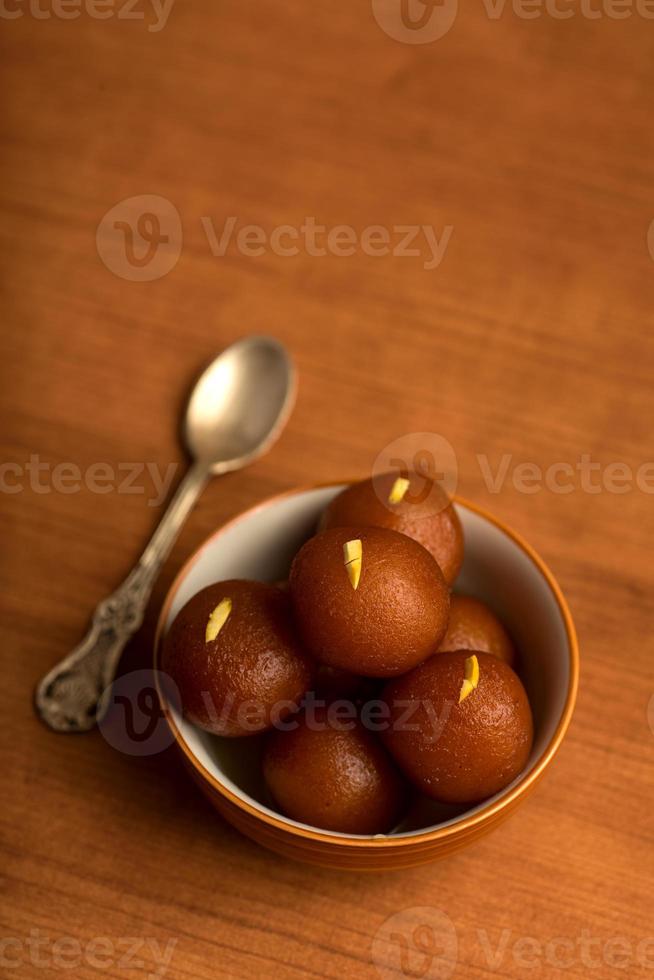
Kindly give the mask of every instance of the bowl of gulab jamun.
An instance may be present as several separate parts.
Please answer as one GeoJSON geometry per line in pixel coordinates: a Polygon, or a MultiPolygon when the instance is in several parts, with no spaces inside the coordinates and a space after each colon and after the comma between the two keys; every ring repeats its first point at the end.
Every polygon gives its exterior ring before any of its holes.
{"type": "Polygon", "coordinates": [[[216,531],[189,559],[170,588],[160,613],[155,644],[155,675],[163,711],[190,773],[222,816],[249,837],[287,857],[329,867],[362,870],[397,869],[441,858],[482,836],[508,816],[538,782],[561,744],[574,708],[579,671],[576,635],[567,604],[551,572],[525,540],[475,504],[447,496],[439,483],[418,472],[401,471],[343,484],[301,488],[268,499],[216,531]]]}

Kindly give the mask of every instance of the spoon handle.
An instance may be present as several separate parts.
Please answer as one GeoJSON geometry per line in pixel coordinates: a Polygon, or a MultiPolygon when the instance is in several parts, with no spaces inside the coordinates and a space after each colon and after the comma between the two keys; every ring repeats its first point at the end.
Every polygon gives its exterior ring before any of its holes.
{"type": "Polygon", "coordinates": [[[110,685],[113,680],[121,654],[128,640],[142,623],[146,606],[157,576],[183,524],[207,482],[208,474],[204,466],[196,462],[188,471],[181,482],[152,538],[135,567],[115,592],[99,603],[93,616],[91,627],[81,643],[40,681],[35,692],[36,707],[43,720],[55,731],[68,733],[88,731],[104,716],[109,703],[110,685]]]}

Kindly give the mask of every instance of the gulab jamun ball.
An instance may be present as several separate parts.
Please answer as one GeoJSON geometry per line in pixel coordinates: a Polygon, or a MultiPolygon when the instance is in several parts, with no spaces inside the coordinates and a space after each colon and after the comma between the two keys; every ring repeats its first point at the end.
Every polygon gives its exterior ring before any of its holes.
{"type": "Polygon", "coordinates": [[[395,473],[386,473],[348,486],[329,503],[322,517],[321,529],[345,526],[378,526],[405,534],[425,547],[437,561],[449,586],[455,581],[463,562],[464,548],[463,531],[460,520],[448,496],[438,483],[413,472],[405,478],[395,473]]]}
{"type": "Polygon", "coordinates": [[[371,527],[340,527],[323,531],[305,543],[294,559],[290,574],[290,592],[296,621],[306,649],[318,660],[335,668],[368,677],[389,677],[404,673],[436,651],[446,631],[450,603],[449,591],[438,564],[420,544],[404,535],[387,529],[371,527]]]}
{"type": "Polygon", "coordinates": [[[253,581],[232,580],[213,584],[198,592],[180,611],[165,638],[162,661],[163,670],[169,674],[178,687],[184,716],[195,725],[215,734],[229,736],[250,735],[266,729],[298,707],[300,700],[312,682],[313,667],[311,661],[301,649],[292,622],[289,597],[274,586],[253,581]]]}
{"type": "Polygon", "coordinates": [[[383,741],[408,779],[426,795],[444,803],[466,804],[484,800],[506,787],[523,769],[528,759],[533,739],[533,724],[529,701],[520,679],[505,662],[486,652],[455,651],[438,654],[406,675],[387,684],[383,694],[390,716],[389,727],[382,735],[383,741]]]}
{"type": "Polygon", "coordinates": [[[330,718],[328,707],[312,711],[310,720],[304,713],[292,721],[298,726],[290,731],[277,730],[269,734],[263,757],[263,771],[266,782],[280,810],[291,818],[318,828],[352,834],[374,834],[390,832],[404,814],[408,799],[407,786],[394,764],[378,740],[354,717],[344,725],[335,718],[330,718]]]}
{"type": "Polygon", "coordinates": [[[448,628],[438,650],[443,652],[460,650],[481,651],[489,653],[513,666],[516,660],[516,650],[509,634],[499,619],[485,603],[471,596],[453,594],[451,598],[448,628]]]}

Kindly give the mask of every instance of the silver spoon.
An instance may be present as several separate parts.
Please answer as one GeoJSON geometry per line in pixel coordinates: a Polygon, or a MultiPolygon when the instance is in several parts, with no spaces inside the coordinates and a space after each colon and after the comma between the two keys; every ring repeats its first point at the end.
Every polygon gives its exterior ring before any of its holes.
{"type": "Polygon", "coordinates": [[[155,580],[183,524],[210,477],[242,468],[267,451],[279,436],[292,410],[295,392],[295,372],[287,352],[278,341],[266,337],[249,337],[232,345],[214,360],[197,381],[187,407],[184,426],[184,439],[194,461],[178,488],[164,516],[136,566],[115,592],[99,604],[94,614],[91,628],[82,642],[41,680],[35,691],[36,708],[43,720],[54,730],[66,733],[88,731],[101,719],[108,707],[110,690],[121,654],[128,639],[139,628],[155,580]]]}

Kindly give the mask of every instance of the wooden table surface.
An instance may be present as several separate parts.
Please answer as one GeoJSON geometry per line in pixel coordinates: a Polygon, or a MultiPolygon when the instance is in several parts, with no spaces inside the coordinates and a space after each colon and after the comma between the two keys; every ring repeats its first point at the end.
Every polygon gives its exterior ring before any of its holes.
{"type": "Polygon", "coordinates": [[[446,36],[416,45],[379,27],[370,4],[177,0],[163,29],[146,3],[100,20],[86,4],[77,19],[7,0],[0,36],[4,107],[0,240],[4,306],[0,383],[1,406],[0,581],[2,659],[0,975],[199,978],[450,976],[438,957],[378,960],[374,938],[443,912],[459,938],[456,977],[646,977],[654,969],[652,767],[654,762],[653,517],[652,417],[654,406],[654,266],[647,233],[654,215],[653,24],[641,14],[526,18],[510,7],[490,18],[482,2],[464,5],[446,36]],[[289,346],[301,373],[297,407],[275,451],[247,470],[212,483],[187,524],[157,584],[144,627],[125,653],[122,673],[148,667],[156,612],[177,568],[209,532],[250,504],[295,485],[368,474],[378,452],[404,433],[432,432],[456,448],[460,494],[488,507],[526,536],[552,567],[572,607],[583,655],[577,715],[557,760],[539,789],[500,830],[443,863],[377,877],[290,864],[246,840],[221,821],[186,776],[173,749],[143,759],[116,751],[100,733],[56,737],[37,721],[30,703],[34,684],[83,634],[92,608],[129,570],[161,512],[151,474],[183,463],[176,423],[189,381],[214,352],[247,333],[273,333],[289,346]],[[278,254],[293,233],[254,256],[250,238],[214,256],[210,242],[231,215],[236,226],[300,229],[307,217],[328,229],[348,224],[359,238],[347,257],[333,236],[324,256],[302,239],[297,255],[278,254]],[[428,226],[443,248],[435,268],[422,231],[416,255],[378,254],[361,233],[380,225],[396,248],[399,225],[428,226]],[[522,483],[524,463],[573,466],[570,493],[522,483]],[[156,217],[130,242],[122,200],[158,194],[134,206],[156,217]],[[106,463],[116,477],[101,494],[89,482],[106,463]],[[148,464],[127,493],[125,464],[148,464]],[[497,493],[485,478],[503,465],[507,475],[497,493]]]}

